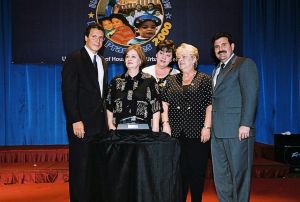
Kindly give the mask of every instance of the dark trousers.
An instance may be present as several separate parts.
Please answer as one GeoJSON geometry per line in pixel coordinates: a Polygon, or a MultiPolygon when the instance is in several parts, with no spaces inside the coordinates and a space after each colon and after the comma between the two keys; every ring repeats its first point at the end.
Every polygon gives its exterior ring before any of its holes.
{"type": "Polygon", "coordinates": [[[70,202],[92,202],[101,201],[101,193],[98,191],[101,187],[97,186],[100,180],[96,174],[100,172],[97,166],[98,163],[96,158],[99,153],[97,150],[100,148],[95,148],[93,141],[94,137],[88,137],[86,136],[82,139],[78,138],[74,135],[72,130],[68,128],[69,150],[69,182],[70,202]]]}
{"type": "Polygon", "coordinates": [[[191,192],[191,202],[198,202],[202,201],[202,194],[204,187],[205,176],[207,165],[208,158],[209,154],[209,143],[201,143],[200,139],[193,139],[182,137],[180,137],[179,140],[181,148],[181,159],[180,164],[182,176],[182,202],[186,202],[187,195],[189,188],[191,192]]]}
{"type": "Polygon", "coordinates": [[[87,176],[88,154],[88,143],[87,138],[80,139],[78,138],[72,133],[73,134],[69,134],[69,181],[70,201],[73,202],[86,202],[87,200],[87,176]]]}

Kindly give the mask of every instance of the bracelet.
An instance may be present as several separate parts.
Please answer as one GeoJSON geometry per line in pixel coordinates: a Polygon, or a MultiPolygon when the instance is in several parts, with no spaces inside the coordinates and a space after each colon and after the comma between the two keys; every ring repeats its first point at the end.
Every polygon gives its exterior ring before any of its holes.
{"type": "Polygon", "coordinates": [[[206,129],[211,129],[211,127],[207,126],[202,127],[206,129]]]}

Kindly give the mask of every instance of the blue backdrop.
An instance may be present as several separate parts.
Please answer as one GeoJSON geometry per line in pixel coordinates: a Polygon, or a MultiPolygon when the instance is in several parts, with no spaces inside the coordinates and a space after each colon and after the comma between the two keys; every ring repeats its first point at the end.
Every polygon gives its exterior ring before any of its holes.
{"type": "MultiPolygon", "coordinates": [[[[244,0],[243,15],[243,55],[254,59],[258,66],[260,77],[260,93],[257,117],[257,141],[273,145],[273,134],[288,131],[295,133],[300,133],[300,21],[300,2],[296,0],[244,0]]],[[[49,144],[68,144],[65,129],[65,120],[61,97],[61,65],[51,65],[11,64],[12,58],[12,40],[11,5],[10,0],[1,0],[0,15],[0,108],[0,145],[26,145],[49,144]]],[[[123,65],[109,64],[109,78],[123,72],[123,65]]],[[[210,74],[212,70],[212,65],[200,65],[199,70],[210,74]]]]}
{"type": "MultiPolygon", "coordinates": [[[[94,0],[51,0],[44,4],[37,0],[11,0],[12,8],[12,34],[13,38],[12,45],[12,57],[14,62],[25,64],[56,64],[61,63],[63,56],[65,56],[82,45],[83,39],[83,32],[87,23],[96,22],[96,6],[99,1],[98,8],[106,1],[94,0]],[[88,14],[93,14],[91,19],[88,14]]],[[[141,3],[145,11],[148,2],[154,2],[158,7],[162,6],[162,10],[164,15],[162,28],[152,40],[157,42],[165,38],[169,38],[173,40],[178,44],[183,42],[193,44],[198,47],[201,54],[199,56],[201,64],[211,64],[213,61],[208,50],[211,46],[209,38],[216,32],[221,30],[230,32],[239,43],[236,44],[236,53],[242,53],[242,12],[242,0],[220,0],[216,1],[196,0],[192,1],[172,0],[162,0],[158,1],[146,0],[134,0],[141,3]]],[[[126,46],[113,43],[108,39],[103,44],[106,48],[102,48],[102,54],[109,61],[115,63],[119,63],[115,58],[120,59],[126,46]]],[[[150,43],[142,44],[148,57],[155,57],[155,43],[150,43]]],[[[125,9],[120,12],[126,15],[131,10],[133,5],[128,1],[125,9]]]]}

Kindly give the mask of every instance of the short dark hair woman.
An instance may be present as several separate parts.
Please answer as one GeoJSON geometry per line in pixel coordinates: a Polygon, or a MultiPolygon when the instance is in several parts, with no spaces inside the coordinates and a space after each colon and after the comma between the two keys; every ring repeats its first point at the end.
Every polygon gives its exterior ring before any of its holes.
{"type": "Polygon", "coordinates": [[[175,51],[176,49],[174,44],[172,40],[165,40],[161,42],[157,45],[156,52],[156,64],[147,67],[143,69],[143,72],[148,73],[154,77],[161,89],[165,84],[166,79],[169,75],[173,75],[179,73],[180,72],[176,69],[171,67],[170,64],[172,62],[175,55],[175,51]]]}

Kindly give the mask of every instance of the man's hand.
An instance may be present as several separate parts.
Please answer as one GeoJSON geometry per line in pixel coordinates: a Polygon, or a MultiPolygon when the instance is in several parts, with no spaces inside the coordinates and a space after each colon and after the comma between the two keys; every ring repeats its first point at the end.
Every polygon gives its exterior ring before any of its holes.
{"type": "Polygon", "coordinates": [[[76,137],[77,136],[79,138],[83,138],[85,133],[84,129],[84,125],[82,121],[77,122],[73,123],[73,131],[76,137]]]}
{"type": "Polygon", "coordinates": [[[250,127],[244,126],[240,126],[239,131],[239,139],[240,141],[249,137],[250,133],[250,127]]]}

